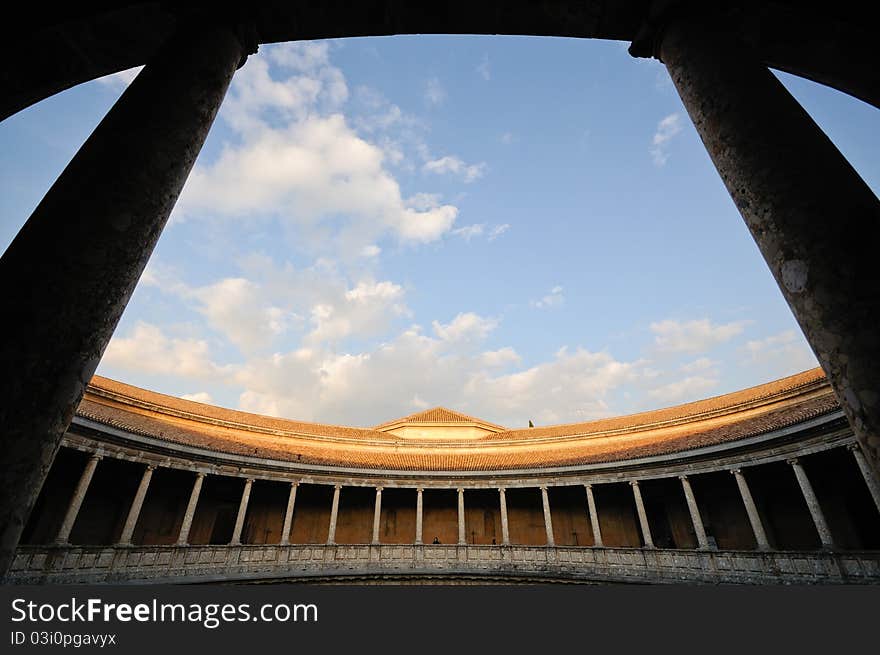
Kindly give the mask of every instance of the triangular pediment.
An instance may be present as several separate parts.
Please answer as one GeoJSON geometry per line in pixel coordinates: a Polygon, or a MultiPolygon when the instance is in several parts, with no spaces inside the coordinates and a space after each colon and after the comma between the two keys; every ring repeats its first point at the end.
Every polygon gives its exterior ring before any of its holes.
{"type": "Polygon", "coordinates": [[[404,437],[423,438],[427,439],[474,438],[505,431],[506,428],[442,406],[424,410],[381,424],[373,429],[404,437]]]}

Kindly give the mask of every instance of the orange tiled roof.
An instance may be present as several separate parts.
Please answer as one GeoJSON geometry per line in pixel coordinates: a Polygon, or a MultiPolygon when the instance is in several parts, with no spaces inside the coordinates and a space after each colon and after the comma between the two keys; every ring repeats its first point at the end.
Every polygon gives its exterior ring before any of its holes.
{"type": "Polygon", "coordinates": [[[376,430],[293,421],[245,413],[178,399],[95,376],[78,410],[79,415],[110,426],[172,442],[222,452],[313,464],[371,469],[408,470],[496,470],[549,467],[615,461],[681,451],[729,442],[796,424],[838,409],[837,401],[819,368],[763,385],[685,405],[592,422],[510,431],[486,436],[478,440],[413,443],[376,430]]]}

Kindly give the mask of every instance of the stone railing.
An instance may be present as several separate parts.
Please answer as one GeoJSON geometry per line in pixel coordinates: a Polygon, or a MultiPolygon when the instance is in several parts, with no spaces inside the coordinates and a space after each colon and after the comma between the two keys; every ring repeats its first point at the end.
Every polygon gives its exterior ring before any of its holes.
{"type": "Polygon", "coordinates": [[[243,545],[239,546],[27,546],[19,548],[6,582],[23,584],[64,583],[279,581],[378,579],[392,577],[502,580],[661,583],[758,583],[765,584],[816,583],[880,583],[880,551],[858,552],[790,551],[710,551],[616,548],[519,546],[391,545],[243,545]]]}

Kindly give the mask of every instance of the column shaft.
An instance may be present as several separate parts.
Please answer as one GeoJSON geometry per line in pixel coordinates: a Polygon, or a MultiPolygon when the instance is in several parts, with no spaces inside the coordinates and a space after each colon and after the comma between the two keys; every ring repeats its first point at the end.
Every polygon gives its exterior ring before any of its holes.
{"type": "Polygon", "coordinates": [[[603,543],[596,505],[591,484],[586,484],[585,487],[587,498],[589,518],[593,535],[593,545],[596,547],[603,547],[603,543]]]}
{"type": "Polygon", "coordinates": [[[458,543],[462,545],[466,544],[465,521],[464,488],[458,488],[458,543]]]}
{"type": "Polygon", "coordinates": [[[150,465],[146,467],[127,516],[119,542],[122,545],[130,545],[135,527],[148,489],[155,466],[150,465]]]}
{"type": "Polygon", "coordinates": [[[229,545],[239,545],[241,542],[241,534],[243,529],[253,481],[253,479],[248,478],[245,482],[235,523],[233,534],[229,545]]]}
{"type": "Polygon", "coordinates": [[[502,534],[502,545],[510,545],[509,527],[507,507],[506,496],[506,490],[503,488],[499,488],[500,510],[502,534]]]}
{"type": "Polygon", "coordinates": [[[337,523],[338,512],[341,486],[337,484],[334,488],[331,510],[330,521],[328,532],[327,544],[331,545],[335,544],[335,538],[337,523]]]}
{"type": "Polygon", "coordinates": [[[101,455],[92,455],[89,459],[78,482],[55,540],[59,544],[66,544],[75,522],[99,460],[101,459],[101,455]]]}
{"type": "Polygon", "coordinates": [[[187,545],[189,534],[192,524],[205,474],[203,473],[197,473],[190,496],[181,526],[177,544],[179,546],[187,545]]]}
{"type": "Polygon", "coordinates": [[[696,499],[694,495],[689,481],[686,476],[680,476],[682,486],[693,525],[698,542],[699,549],[709,549],[709,544],[696,499]]]}
{"type": "Polygon", "coordinates": [[[292,526],[293,517],[296,497],[298,482],[291,482],[289,496],[285,512],[280,545],[288,545],[290,542],[290,534],[292,526]]]}
{"type": "Polygon", "coordinates": [[[5,322],[0,354],[4,374],[0,376],[0,426],[0,449],[5,455],[0,462],[0,526],[0,577],[6,572],[23,527],[63,436],[142,272],[203,143],[244,51],[232,30],[207,19],[198,27],[189,25],[164,45],[117,101],[52,186],[0,259],[0,295],[16,319],[5,322]]]}
{"type": "Polygon", "coordinates": [[[638,481],[631,481],[630,483],[632,488],[639,521],[642,533],[645,548],[654,548],[654,545],[647,516],[642,497],[638,481]]]}
{"type": "Polygon", "coordinates": [[[877,399],[880,377],[880,297],[874,284],[865,282],[876,277],[876,244],[880,243],[880,201],[837,148],[753,51],[717,20],[692,18],[673,19],[660,37],[658,52],[714,164],[835,391],[858,438],[876,470],[880,461],[880,403],[877,399]]]}
{"type": "Polygon", "coordinates": [[[546,545],[550,546],[554,546],[555,542],[552,523],[552,519],[549,501],[548,491],[546,486],[540,487],[541,492],[546,538],[546,545]]]}
{"type": "Polygon", "coordinates": [[[376,491],[374,511],[373,521],[372,540],[372,544],[380,544],[380,525],[381,513],[382,491],[382,487],[377,487],[376,491]]]}
{"type": "Polygon", "coordinates": [[[740,469],[735,469],[731,471],[734,476],[754,534],[758,550],[770,550],[770,545],[762,522],[748,485],[743,473],[740,469]]]}
{"type": "Polygon", "coordinates": [[[820,539],[821,544],[823,549],[832,549],[834,546],[832,537],[822,510],[805,470],[796,458],[788,461],[794,472],[820,539]]]}
{"type": "Polygon", "coordinates": [[[423,543],[423,489],[418,487],[417,492],[416,517],[416,527],[415,544],[419,545],[423,543]]]}
{"type": "Polygon", "coordinates": [[[851,450],[876,506],[880,512],[880,483],[875,473],[858,444],[852,444],[848,447],[851,450]]]}

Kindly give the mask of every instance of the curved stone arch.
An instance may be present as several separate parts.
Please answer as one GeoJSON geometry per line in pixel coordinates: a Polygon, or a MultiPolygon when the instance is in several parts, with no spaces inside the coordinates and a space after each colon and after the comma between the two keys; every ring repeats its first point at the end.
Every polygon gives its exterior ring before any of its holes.
{"type": "MultiPolygon", "coordinates": [[[[256,44],[334,38],[410,34],[532,35],[631,41],[644,38],[655,28],[663,12],[653,7],[667,5],[678,13],[688,11],[689,2],[658,3],[645,0],[547,0],[537,3],[526,0],[493,0],[477,3],[455,0],[449,2],[381,0],[354,4],[338,0],[304,5],[263,0],[248,3],[245,9],[230,2],[224,7],[207,11],[201,20],[243,20],[256,44]]],[[[147,63],[177,28],[181,14],[174,12],[172,3],[116,3],[112,9],[98,1],[46,13],[35,9],[20,20],[12,39],[4,43],[5,56],[0,57],[0,79],[4,79],[5,93],[0,109],[0,120],[55,93],[87,81],[147,63]]],[[[719,23],[737,23],[767,65],[838,89],[880,107],[880,75],[873,65],[872,36],[865,28],[869,23],[854,8],[823,8],[820,14],[794,2],[754,3],[733,1],[714,9],[719,23]]]]}

